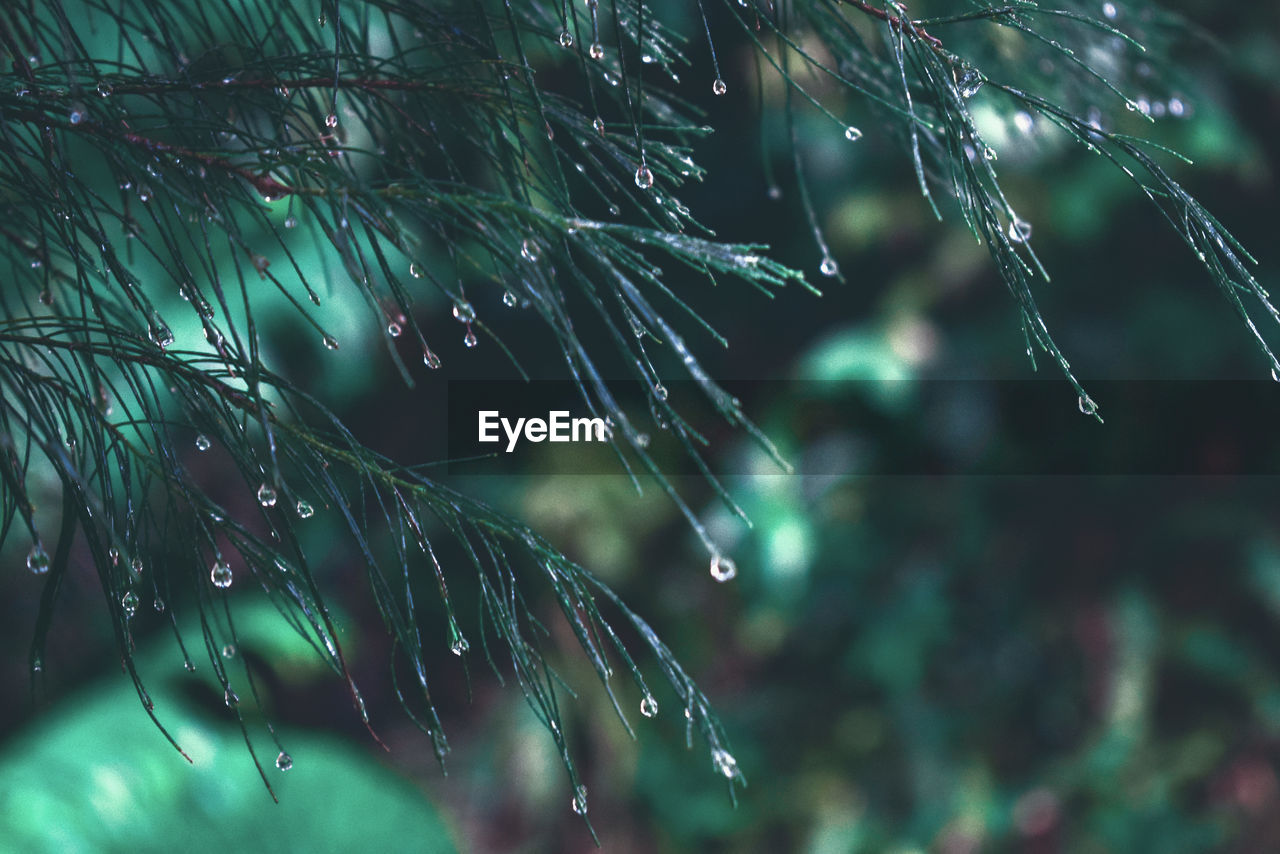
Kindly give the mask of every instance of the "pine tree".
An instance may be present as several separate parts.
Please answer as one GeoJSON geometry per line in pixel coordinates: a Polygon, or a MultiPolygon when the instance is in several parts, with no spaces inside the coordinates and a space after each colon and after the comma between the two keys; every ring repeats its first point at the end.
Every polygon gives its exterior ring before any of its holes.
{"type": "Polygon", "coordinates": [[[986,140],[972,104],[989,98],[1123,170],[1239,313],[1273,370],[1280,370],[1255,317],[1280,319],[1234,238],[1171,175],[1172,154],[1130,132],[1139,122],[1185,109],[1180,99],[1130,96],[1138,62],[1155,62],[1179,30],[1173,18],[1148,5],[1014,2],[932,6],[829,0],[700,0],[690,28],[683,6],[627,0],[577,3],[394,0],[208,4],[185,0],[26,0],[0,10],[3,233],[8,285],[0,293],[2,542],[29,546],[26,565],[44,587],[29,667],[38,675],[58,596],[73,560],[94,566],[113,617],[116,641],[148,715],[163,728],[132,658],[132,633],[148,602],[176,627],[180,607],[199,611],[202,638],[176,638],[188,660],[207,658],[243,728],[233,672],[218,651],[236,638],[228,593],[258,585],[347,685],[357,713],[366,714],[327,608],[307,527],[323,517],[345,530],[399,653],[393,667],[418,682],[400,696],[443,760],[447,747],[423,661],[423,646],[444,641],[463,658],[481,652],[497,673],[512,673],[558,746],[573,786],[581,786],[560,724],[558,679],[537,644],[541,630],[523,591],[545,584],[617,706],[611,660],[635,682],[645,717],[657,711],[642,668],[655,661],[724,778],[745,782],[707,700],[639,614],[526,526],[363,444],[333,414],[322,393],[280,362],[260,317],[281,300],[311,332],[312,359],[348,355],[326,301],[357,297],[406,384],[432,383],[446,348],[426,334],[426,318],[449,311],[466,346],[503,346],[489,312],[525,305],[517,320],[549,331],[586,408],[610,419],[621,460],[656,477],[706,547],[717,579],[732,577],[732,565],[646,453],[646,434],[610,389],[619,368],[650,391],[649,404],[701,466],[701,440],[665,399],[664,379],[691,378],[726,421],[771,445],[700,364],[697,337],[728,345],[669,284],[661,263],[777,293],[785,286],[815,287],[756,244],[719,243],[678,198],[683,186],[702,177],[690,146],[711,130],[677,92],[694,54],[708,52],[713,96],[753,83],[721,73],[716,43],[748,43],[759,77],[782,81],[790,158],[824,278],[842,279],[810,201],[794,116],[814,110],[853,146],[870,133],[899,141],[932,211],[961,223],[985,246],[1016,304],[1030,355],[1046,354],[1078,393],[1082,412],[1098,413],[1035,304],[1036,279],[1046,275],[1033,249],[1032,230],[1001,191],[997,147],[986,140]],[[196,454],[217,454],[260,508],[252,518],[227,511],[231,501],[192,471],[196,454]],[[481,590],[481,617],[469,621],[450,600],[448,580],[465,576],[481,590]],[[421,606],[424,597],[440,598],[443,626],[421,606]],[[204,339],[174,335],[194,319],[204,339]],[[677,376],[658,373],[666,358],[682,367],[677,376]],[[640,639],[633,650],[614,623],[640,639]]]}

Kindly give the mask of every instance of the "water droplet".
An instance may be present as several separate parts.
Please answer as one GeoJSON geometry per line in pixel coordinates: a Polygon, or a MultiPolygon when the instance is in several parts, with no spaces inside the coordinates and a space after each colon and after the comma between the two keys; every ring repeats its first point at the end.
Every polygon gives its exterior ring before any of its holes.
{"type": "Polygon", "coordinates": [[[962,96],[967,99],[976,95],[983,85],[983,81],[980,73],[975,68],[967,68],[960,76],[957,81],[957,88],[962,96]]]}
{"type": "Polygon", "coordinates": [[[640,706],[641,713],[644,717],[651,718],[657,715],[658,709],[658,705],[656,699],[650,695],[646,695],[642,700],[640,706]]]}
{"type": "Polygon", "coordinates": [[[470,323],[474,321],[476,317],[474,309],[468,301],[459,301],[454,304],[452,311],[453,317],[460,322],[466,323],[470,323]]]}
{"type": "Polygon", "coordinates": [[[477,346],[478,340],[473,330],[469,329],[464,337],[464,345],[469,349],[477,346]]]}
{"type": "Polygon", "coordinates": [[[503,292],[502,300],[504,305],[509,308],[514,308],[517,303],[517,298],[514,293],[509,290],[503,292]]]}
{"type": "Polygon", "coordinates": [[[210,577],[214,586],[223,589],[230,587],[233,581],[233,574],[231,568],[223,561],[219,560],[212,566],[210,577]]]}
{"type": "Polygon", "coordinates": [[[736,759],[729,753],[723,749],[718,747],[712,750],[712,760],[718,773],[729,779],[734,778],[738,772],[738,767],[736,759]]]}
{"type": "Polygon", "coordinates": [[[857,141],[862,138],[863,132],[858,128],[850,126],[845,129],[845,135],[846,139],[852,142],[857,141]]]}
{"type": "Polygon", "coordinates": [[[461,656],[469,650],[469,643],[465,638],[460,635],[458,635],[449,648],[453,654],[457,656],[461,656]]]}
{"type": "Polygon", "coordinates": [[[314,508],[307,501],[299,500],[296,505],[296,511],[298,516],[303,519],[307,519],[314,515],[314,508]]]}
{"type": "Polygon", "coordinates": [[[559,43],[562,47],[567,49],[572,47],[574,43],[574,39],[571,33],[566,29],[561,32],[559,36],[559,43]]]}
{"type": "Polygon", "coordinates": [[[283,225],[287,229],[293,229],[297,227],[298,223],[296,216],[290,215],[285,218],[283,225]]]}
{"type": "Polygon", "coordinates": [[[654,184],[654,178],[652,172],[643,162],[638,168],[635,174],[635,182],[637,187],[641,189],[649,189],[654,184]]]}
{"type": "Polygon", "coordinates": [[[74,107],[71,111],[68,118],[71,125],[78,125],[83,122],[86,117],[83,108],[78,107],[74,107]]]}
{"type": "Polygon", "coordinates": [[[276,758],[275,764],[279,771],[289,771],[293,766],[293,761],[291,757],[287,752],[281,751],[276,758]]]}
{"type": "Polygon", "coordinates": [[[409,270],[410,274],[413,278],[418,279],[422,278],[424,276],[424,272],[421,266],[416,261],[410,263],[409,270]]]}
{"type": "Polygon", "coordinates": [[[441,366],[441,359],[433,352],[428,350],[423,353],[423,361],[426,366],[433,370],[439,369],[441,366]]]}
{"type": "Polygon", "coordinates": [[[231,689],[227,688],[224,693],[224,703],[229,708],[233,708],[238,705],[240,699],[236,693],[231,689]]]}
{"type": "Polygon", "coordinates": [[[144,569],[144,563],[140,557],[134,557],[130,563],[131,570],[135,576],[141,575],[144,569]]]}
{"type": "Polygon", "coordinates": [[[824,256],[820,263],[820,271],[824,276],[833,277],[837,275],[839,271],[838,265],[832,257],[828,256],[824,256]]]}
{"type": "Polygon", "coordinates": [[[402,329],[401,324],[395,321],[388,322],[387,331],[388,335],[394,338],[400,336],[403,330],[402,329]]]}
{"type": "Polygon", "coordinates": [[[338,349],[339,345],[336,339],[330,335],[326,334],[323,337],[323,344],[325,348],[332,351],[338,349]]]}
{"type": "Polygon", "coordinates": [[[1015,218],[1010,222],[1008,233],[1010,240],[1015,243],[1024,243],[1028,241],[1032,234],[1032,226],[1029,222],[1015,218]]]}
{"type": "Polygon", "coordinates": [[[48,572],[50,565],[50,559],[41,544],[37,544],[32,547],[27,557],[26,562],[28,570],[34,574],[39,575],[43,575],[48,572]]]}
{"type": "Polygon", "coordinates": [[[661,384],[659,383],[654,385],[653,392],[656,399],[660,401],[665,401],[668,397],[668,390],[661,384]]]}
{"type": "Polygon", "coordinates": [[[198,451],[203,452],[208,451],[211,446],[211,440],[206,436],[200,433],[195,440],[195,446],[198,451]]]}
{"type": "Polygon", "coordinates": [[[148,336],[152,342],[159,348],[164,349],[171,345],[174,340],[174,335],[167,325],[162,322],[158,317],[154,317],[151,322],[148,328],[148,336]]]}
{"type": "Polygon", "coordinates": [[[777,201],[781,199],[783,194],[781,187],[772,184],[767,191],[767,197],[772,201],[777,201]]]}
{"type": "Polygon", "coordinates": [[[599,61],[603,58],[604,54],[603,46],[598,42],[593,42],[589,48],[589,55],[591,59],[599,61]]]}
{"type": "Polygon", "coordinates": [[[640,433],[635,436],[635,443],[639,448],[644,449],[650,445],[651,439],[647,433],[640,433]]]}
{"type": "Polygon", "coordinates": [[[266,507],[273,507],[277,502],[277,491],[271,486],[264,482],[257,491],[257,498],[261,506],[266,507]]]}
{"type": "Polygon", "coordinates": [[[1280,382],[1280,372],[1277,368],[1273,367],[1271,370],[1271,376],[1273,381],[1280,382]]]}
{"type": "Polygon", "coordinates": [[[163,613],[165,609],[165,604],[163,600],[157,597],[153,602],[153,606],[154,610],[158,613],[163,613]]]}
{"type": "Polygon", "coordinates": [[[234,644],[227,644],[222,647],[221,653],[224,658],[230,659],[236,657],[237,650],[234,644]]]}
{"type": "Polygon", "coordinates": [[[108,551],[108,556],[113,566],[118,565],[120,554],[119,550],[115,547],[111,547],[108,551]]]}
{"type": "Polygon", "coordinates": [[[329,113],[325,119],[325,125],[329,128],[336,128],[338,124],[338,118],[336,113],[329,113]]]}
{"type": "Polygon", "coordinates": [[[1097,406],[1095,402],[1087,396],[1080,396],[1078,399],[1078,408],[1081,413],[1087,415],[1094,415],[1097,411],[1097,406]]]}
{"type": "Polygon", "coordinates": [[[727,91],[727,85],[723,79],[717,78],[713,81],[712,90],[715,95],[720,96],[724,95],[727,91]]]}
{"type": "Polygon", "coordinates": [[[994,161],[998,159],[998,155],[994,148],[990,146],[986,146],[983,151],[983,157],[989,161],[994,161]]]}
{"type": "Polygon", "coordinates": [[[1112,2],[1105,2],[1102,6],[1102,12],[1105,17],[1110,20],[1114,20],[1118,14],[1118,9],[1112,2]]]}
{"type": "Polygon", "coordinates": [[[587,814],[587,791],[585,785],[579,785],[572,800],[571,805],[573,812],[580,816],[587,814]]]}
{"type": "Polygon", "coordinates": [[[121,604],[125,614],[126,618],[132,618],[136,613],[139,602],[138,596],[131,591],[124,594],[121,600],[121,604]]]}
{"type": "Polygon", "coordinates": [[[535,262],[539,256],[539,250],[537,244],[529,239],[524,239],[521,245],[521,255],[527,262],[535,262]]]}
{"type": "Polygon", "coordinates": [[[102,81],[97,86],[97,92],[100,96],[105,98],[110,96],[113,91],[112,85],[106,81],[102,81]]]}
{"type": "Polygon", "coordinates": [[[710,573],[714,580],[718,582],[725,582],[734,578],[737,572],[735,563],[730,557],[717,553],[712,556],[710,564],[710,573]]]}

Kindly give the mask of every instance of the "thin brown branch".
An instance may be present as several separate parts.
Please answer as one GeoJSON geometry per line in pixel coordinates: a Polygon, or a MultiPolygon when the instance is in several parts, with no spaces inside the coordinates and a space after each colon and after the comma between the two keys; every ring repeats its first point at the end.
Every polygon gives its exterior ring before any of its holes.
{"type": "MultiPolygon", "coordinates": [[[[919,23],[908,18],[904,15],[894,15],[863,0],[838,0],[856,8],[865,13],[886,23],[895,30],[904,30],[927,42],[935,51],[944,51],[943,42],[925,30],[919,23]]],[[[905,8],[900,5],[894,4],[901,12],[905,12],[905,8]]]]}

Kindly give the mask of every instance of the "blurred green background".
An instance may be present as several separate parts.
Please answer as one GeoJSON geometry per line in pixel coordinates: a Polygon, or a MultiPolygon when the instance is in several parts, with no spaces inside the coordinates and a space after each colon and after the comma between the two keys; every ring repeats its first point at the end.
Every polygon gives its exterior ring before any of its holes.
{"type": "MultiPolygon", "coordinates": [[[[630,740],[550,601],[534,602],[551,627],[552,658],[579,698],[562,706],[604,851],[1025,852],[1280,851],[1280,482],[1269,476],[853,476],[850,459],[874,467],[877,444],[861,424],[804,420],[780,383],[751,401],[749,411],[788,457],[833,475],[782,476],[742,436],[720,435],[713,457],[755,528],[735,523],[698,479],[677,482],[739,564],[737,581],[717,586],[687,525],[655,488],[638,497],[622,477],[553,475],[471,478],[456,485],[513,511],[610,584],[653,626],[717,705],[748,783],[734,807],[701,747],[689,752],[675,695],[658,691],[659,715],[650,721],[627,709],[639,739],[630,740]]],[[[399,712],[385,666],[390,653],[374,609],[334,545],[327,583],[385,752],[364,731],[341,684],[296,649],[283,623],[255,612],[235,654],[252,659],[266,711],[295,767],[280,773],[262,719],[250,720],[258,756],[282,803],[272,803],[221,697],[183,662],[161,624],[140,633],[140,662],[161,720],[197,760],[188,767],[150,723],[122,673],[91,574],[65,590],[42,679],[31,687],[25,657],[39,590],[22,571],[1,580],[0,851],[200,850],[593,851],[554,748],[513,687],[501,688],[483,663],[466,672],[439,635],[435,692],[453,749],[443,776],[428,742],[399,712]]],[[[962,456],[1001,444],[999,428],[981,397],[938,413],[904,390],[914,381],[1036,378],[1061,388],[1061,406],[1043,417],[1073,416],[1067,439],[1090,450],[1107,428],[1075,414],[1075,393],[1049,366],[1032,373],[1013,306],[982,248],[954,222],[935,223],[899,147],[876,130],[875,117],[831,91],[829,106],[866,131],[856,145],[812,110],[798,112],[802,154],[843,283],[823,278],[790,172],[775,91],[757,112],[748,49],[721,26],[720,54],[730,94],[710,98],[710,64],[699,58],[680,88],[718,130],[697,147],[710,177],[681,196],[723,239],[764,241],[823,288],[820,299],[795,288],[770,301],[744,288],[675,278],[672,285],[732,342],[727,352],[694,338],[714,377],[822,381],[834,396],[859,395],[962,456]],[[780,196],[761,165],[761,133],[770,167],[780,196]]],[[[1122,174],[979,94],[973,105],[1000,151],[1001,176],[1054,280],[1037,288],[1048,324],[1083,379],[1259,380],[1268,370],[1232,310],[1122,174]]],[[[1155,101],[1184,105],[1151,127],[1119,117],[1197,161],[1176,173],[1258,257],[1263,286],[1279,285],[1280,25],[1273,5],[1175,3],[1210,39],[1175,50],[1174,63],[1132,83],[1155,101]]],[[[457,326],[438,306],[424,305],[423,328],[441,330],[445,368],[406,390],[380,351],[381,330],[334,300],[328,317],[350,358],[330,358],[285,308],[270,318],[276,360],[325,393],[364,441],[413,463],[421,427],[451,378],[512,376],[489,341],[467,353],[457,326]]],[[[504,318],[498,290],[475,301],[528,367],[552,376],[559,361],[541,331],[504,318]]],[[[681,4],[658,3],[666,15],[692,20],[681,4]]],[[[1125,412],[1126,401],[1099,399],[1104,414],[1125,412]]]]}

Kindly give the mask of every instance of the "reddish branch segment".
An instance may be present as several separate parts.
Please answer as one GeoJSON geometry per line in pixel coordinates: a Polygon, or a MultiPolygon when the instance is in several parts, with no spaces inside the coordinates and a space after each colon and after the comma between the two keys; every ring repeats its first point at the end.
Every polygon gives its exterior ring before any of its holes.
{"type": "MultiPolygon", "coordinates": [[[[922,27],[902,14],[898,16],[893,15],[862,0],[843,0],[841,1],[860,10],[869,15],[887,23],[892,28],[899,30],[905,30],[927,42],[934,50],[941,50],[943,45],[940,39],[930,34],[922,27]]],[[[905,13],[905,9],[900,5],[894,4],[901,13],[905,13]]]]}

